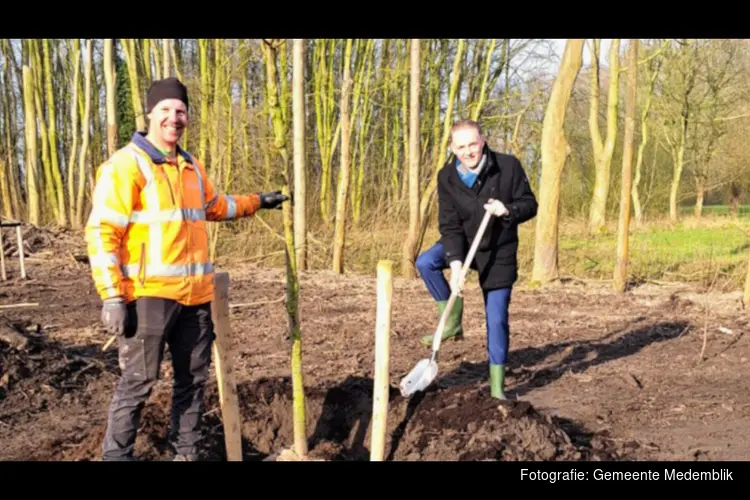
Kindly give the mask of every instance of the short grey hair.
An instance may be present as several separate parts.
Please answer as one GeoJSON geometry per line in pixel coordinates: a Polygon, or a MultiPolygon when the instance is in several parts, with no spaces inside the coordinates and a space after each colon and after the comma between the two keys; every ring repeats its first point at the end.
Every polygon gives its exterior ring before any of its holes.
{"type": "Polygon", "coordinates": [[[455,122],[452,126],[450,132],[451,138],[455,131],[459,129],[468,128],[474,128],[480,136],[484,135],[482,133],[481,127],[476,121],[469,119],[462,119],[455,122]]]}

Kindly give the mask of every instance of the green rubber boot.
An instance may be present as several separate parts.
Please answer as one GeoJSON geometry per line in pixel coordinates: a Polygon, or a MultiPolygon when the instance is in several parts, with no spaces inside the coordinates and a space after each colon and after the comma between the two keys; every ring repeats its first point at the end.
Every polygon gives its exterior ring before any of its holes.
{"type": "Polygon", "coordinates": [[[496,365],[490,364],[490,379],[491,397],[503,400],[507,399],[504,393],[504,383],[505,367],[502,365],[496,365]]]}
{"type": "MultiPolygon", "coordinates": [[[[447,319],[445,327],[442,333],[442,341],[452,337],[455,341],[463,338],[462,320],[463,310],[463,297],[457,297],[453,305],[450,313],[447,319]]],[[[438,322],[446,308],[448,301],[437,301],[438,311],[438,322]]],[[[428,335],[421,339],[422,344],[428,347],[432,347],[433,335],[428,335]]]]}

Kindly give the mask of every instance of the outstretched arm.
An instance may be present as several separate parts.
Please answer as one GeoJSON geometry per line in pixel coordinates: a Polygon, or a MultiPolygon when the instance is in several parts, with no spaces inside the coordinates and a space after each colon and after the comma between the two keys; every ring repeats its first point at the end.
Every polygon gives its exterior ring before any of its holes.
{"type": "Polygon", "coordinates": [[[236,194],[226,194],[217,191],[201,164],[199,162],[202,178],[204,179],[206,199],[206,219],[210,221],[224,221],[233,220],[242,217],[252,217],[259,209],[279,208],[282,202],[288,199],[279,192],[267,193],[254,193],[242,195],[236,194]]]}
{"type": "Polygon", "coordinates": [[[225,194],[217,191],[209,178],[203,171],[203,175],[205,182],[206,219],[210,221],[227,221],[242,217],[248,217],[253,215],[260,209],[260,197],[256,194],[239,195],[235,194],[225,194]]]}
{"type": "Polygon", "coordinates": [[[254,215],[260,208],[260,198],[258,194],[239,195],[235,194],[233,195],[216,192],[210,180],[206,184],[206,219],[210,221],[227,221],[242,217],[248,217],[254,215]]]}

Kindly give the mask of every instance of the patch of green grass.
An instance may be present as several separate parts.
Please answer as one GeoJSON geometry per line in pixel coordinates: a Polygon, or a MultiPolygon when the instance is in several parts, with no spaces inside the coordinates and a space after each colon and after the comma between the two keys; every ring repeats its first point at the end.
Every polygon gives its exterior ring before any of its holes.
{"type": "MultiPolygon", "coordinates": [[[[735,289],[742,286],[750,252],[750,221],[744,220],[731,221],[712,218],[703,218],[699,220],[687,220],[673,226],[666,224],[655,224],[632,230],[629,239],[629,257],[628,272],[631,280],[638,282],[650,280],[681,281],[724,289],[735,289]]],[[[589,236],[577,230],[566,231],[563,226],[560,238],[559,261],[561,274],[592,279],[611,279],[616,259],[617,235],[613,229],[603,235],[589,236]]]]}
{"type": "MultiPolygon", "coordinates": [[[[640,282],[650,280],[687,282],[723,290],[742,289],[750,255],[750,217],[705,216],[698,219],[684,215],[676,225],[664,219],[646,222],[640,226],[631,221],[628,274],[631,281],[640,282]]],[[[616,220],[610,220],[606,232],[590,237],[585,230],[585,220],[562,219],[559,233],[559,267],[561,276],[588,279],[611,280],[616,259],[616,220]]],[[[397,224],[373,221],[348,228],[344,256],[347,273],[374,275],[378,259],[394,260],[394,276],[401,276],[401,249],[407,230],[406,223],[397,224]]],[[[223,261],[240,260],[254,262],[265,267],[284,267],[283,240],[270,234],[269,229],[256,221],[249,221],[230,230],[228,225],[221,234],[218,254],[223,261]]],[[[311,270],[330,269],[332,254],[332,228],[318,225],[308,228],[313,239],[308,240],[308,261],[311,270]]],[[[518,258],[520,282],[528,285],[533,265],[535,220],[521,226],[518,258]]],[[[436,225],[429,225],[421,251],[427,250],[439,237],[436,225]]],[[[266,216],[265,220],[276,234],[282,234],[280,219],[266,216]]],[[[467,277],[470,283],[476,282],[477,276],[474,271],[467,277]]]]}
{"type": "MultiPolygon", "coordinates": [[[[704,205],[702,208],[702,214],[706,216],[730,216],[730,205],[704,205]]],[[[750,205],[742,205],[738,207],[738,216],[742,217],[746,217],[750,216],[750,205]]],[[[694,214],[695,206],[680,206],[679,210],[681,215],[690,215],[694,214]]]]}

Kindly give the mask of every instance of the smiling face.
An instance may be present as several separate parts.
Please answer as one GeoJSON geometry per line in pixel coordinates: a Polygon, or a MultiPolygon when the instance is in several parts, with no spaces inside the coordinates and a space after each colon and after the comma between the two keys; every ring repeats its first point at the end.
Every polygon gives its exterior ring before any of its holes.
{"type": "Polygon", "coordinates": [[[485,142],[478,129],[472,126],[461,126],[453,131],[452,137],[451,148],[453,152],[458,158],[460,162],[468,168],[472,169],[476,167],[481,159],[482,154],[485,142]]]}
{"type": "Polygon", "coordinates": [[[165,99],[158,102],[148,115],[149,121],[149,139],[158,147],[162,149],[174,150],[184,131],[188,123],[187,105],[179,99],[165,99]]]}

